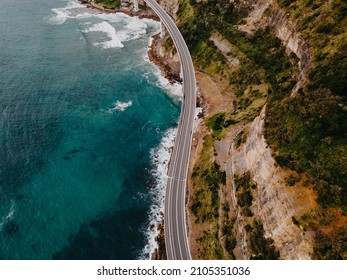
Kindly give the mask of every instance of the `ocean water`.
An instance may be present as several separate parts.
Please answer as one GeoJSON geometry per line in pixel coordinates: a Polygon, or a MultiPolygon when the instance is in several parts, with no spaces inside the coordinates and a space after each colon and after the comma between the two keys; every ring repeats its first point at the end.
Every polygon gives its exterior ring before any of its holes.
{"type": "Polygon", "coordinates": [[[156,231],[149,231],[149,225],[158,223],[161,215],[166,171],[180,110],[180,97],[182,89],[180,85],[171,85],[161,76],[158,68],[148,61],[146,54],[152,35],[160,30],[159,24],[153,20],[133,18],[123,14],[107,14],[89,10],[74,0],[0,0],[0,214],[0,259],[130,259],[147,258],[156,245],[153,241],[156,231]]]}

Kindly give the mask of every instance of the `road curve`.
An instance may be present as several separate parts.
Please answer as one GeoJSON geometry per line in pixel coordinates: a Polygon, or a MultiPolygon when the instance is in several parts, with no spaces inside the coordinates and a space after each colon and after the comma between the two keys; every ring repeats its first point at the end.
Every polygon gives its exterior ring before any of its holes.
{"type": "Polygon", "coordinates": [[[183,82],[183,100],[177,133],[168,172],[168,179],[165,200],[165,215],[164,219],[165,229],[165,241],[167,258],[171,260],[187,260],[191,259],[187,235],[187,231],[185,209],[186,189],[191,145],[192,141],[192,132],[196,106],[196,83],[194,67],[192,61],[188,48],[181,34],[173,20],[155,0],[144,0],[154,11],[158,15],[170,34],[178,52],[180,59],[183,82]]]}

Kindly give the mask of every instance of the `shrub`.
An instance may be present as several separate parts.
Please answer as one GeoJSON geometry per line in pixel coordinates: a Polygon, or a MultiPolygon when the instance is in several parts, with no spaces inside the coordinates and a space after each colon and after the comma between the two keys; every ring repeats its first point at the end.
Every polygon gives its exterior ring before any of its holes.
{"type": "Polygon", "coordinates": [[[264,230],[262,222],[259,220],[254,220],[249,233],[250,247],[252,254],[251,259],[262,260],[275,260],[280,258],[280,254],[278,250],[275,248],[273,240],[270,238],[265,238],[264,235],[264,230]]]}

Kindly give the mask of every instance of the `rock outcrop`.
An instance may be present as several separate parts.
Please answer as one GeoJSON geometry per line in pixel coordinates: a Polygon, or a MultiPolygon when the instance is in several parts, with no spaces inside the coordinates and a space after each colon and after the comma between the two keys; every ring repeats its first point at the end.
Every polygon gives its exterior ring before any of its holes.
{"type": "MultiPolygon", "coordinates": [[[[165,45],[170,35],[166,34],[165,38],[161,38],[158,34],[158,36],[154,36],[154,40],[151,49],[149,53],[151,60],[155,62],[162,70],[163,74],[171,83],[176,81],[181,82],[180,73],[180,64],[179,57],[174,47],[172,46],[168,48],[165,45]]],[[[159,0],[158,3],[171,15],[173,19],[177,19],[176,13],[177,13],[179,6],[178,0],[159,0]]]]}
{"type": "Polygon", "coordinates": [[[313,191],[307,188],[301,187],[288,187],[284,181],[285,173],[281,168],[275,166],[275,162],[272,156],[271,150],[266,143],[263,132],[263,127],[265,115],[265,107],[261,113],[253,122],[250,127],[246,143],[240,147],[240,149],[234,152],[234,158],[235,170],[239,173],[250,171],[253,176],[253,180],[257,183],[256,193],[253,202],[252,211],[255,216],[260,218],[263,223],[265,232],[265,237],[271,237],[274,241],[275,246],[279,249],[280,253],[282,259],[311,259],[312,250],[312,236],[309,232],[305,232],[293,223],[292,217],[301,214],[315,206],[313,191]]]}
{"type": "Polygon", "coordinates": [[[179,6],[179,1],[177,0],[159,0],[158,3],[172,16],[174,20],[177,20],[177,13],[179,6]]]}
{"type": "Polygon", "coordinates": [[[239,29],[250,34],[254,33],[257,29],[269,26],[273,28],[277,37],[281,40],[283,45],[285,46],[288,53],[293,53],[298,57],[299,61],[298,65],[299,71],[299,75],[297,82],[292,91],[292,96],[296,94],[299,89],[304,87],[307,82],[307,74],[312,64],[312,57],[309,49],[309,45],[301,36],[295,24],[288,19],[285,12],[281,10],[273,0],[257,0],[251,5],[252,9],[245,19],[246,23],[238,26],[239,29]]]}
{"type": "Polygon", "coordinates": [[[153,253],[151,257],[151,260],[165,260],[167,259],[166,252],[165,242],[164,233],[164,224],[159,224],[157,229],[159,232],[159,233],[155,239],[158,245],[158,247],[153,253]]]}
{"type": "Polygon", "coordinates": [[[282,43],[286,48],[288,52],[293,52],[299,59],[299,76],[296,84],[292,91],[292,95],[295,95],[300,88],[304,87],[307,82],[307,73],[310,68],[312,64],[312,59],[309,48],[309,44],[302,38],[295,25],[295,24],[288,20],[284,12],[275,6],[273,6],[271,11],[271,15],[269,19],[269,25],[275,29],[276,36],[282,41],[282,43]]]}

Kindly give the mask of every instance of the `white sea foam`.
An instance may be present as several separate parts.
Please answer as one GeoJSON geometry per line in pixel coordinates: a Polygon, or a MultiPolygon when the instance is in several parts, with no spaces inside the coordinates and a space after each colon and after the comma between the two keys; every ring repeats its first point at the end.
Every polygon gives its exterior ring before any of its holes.
{"type": "MultiPolygon", "coordinates": [[[[95,46],[100,46],[106,49],[113,48],[123,48],[123,42],[134,40],[140,38],[145,34],[146,34],[148,25],[154,25],[154,20],[140,19],[137,17],[132,17],[123,13],[105,13],[88,9],[75,0],[69,1],[65,7],[52,9],[52,14],[48,19],[48,23],[59,25],[65,23],[66,20],[70,18],[78,19],[93,18],[93,21],[98,20],[102,20],[102,22],[93,23],[92,27],[83,30],[84,33],[91,32],[104,32],[110,40],[103,42],[94,43],[95,46]],[[117,23],[122,23],[120,27],[117,23]]],[[[88,23],[82,23],[83,26],[88,25],[88,23]]]]}
{"type": "Polygon", "coordinates": [[[86,11],[86,8],[81,4],[76,1],[73,0],[68,2],[66,6],[62,8],[56,8],[52,9],[53,15],[51,15],[48,19],[49,23],[58,25],[62,24],[69,18],[81,18],[90,17],[91,13],[86,11]]]}
{"type": "MultiPolygon", "coordinates": [[[[178,82],[172,83],[162,75],[162,71],[161,70],[158,66],[151,62],[154,65],[155,69],[154,73],[157,79],[156,81],[156,85],[162,88],[173,100],[178,102],[182,101],[183,95],[183,86],[182,84],[178,82]]],[[[150,61],[148,56],[148,52],[152,44],[154,38],[150,38],[148,46],[148,49],[144,58],[145,61],[150,61]]],[[[142,75],[144,76],[143,77],[149,80],[150,74],[146,73],[142,75]]],[[[160,25],[158,25],[157,28],[157,32],[161,31],[160,30],[160,25]]]]}
{"type": "Polygon", "coordinates": [[[156,20],[155,20],[148,18],[142,18],[144,19],[140,19],[145,23],[146,23],[146,25],[154,27],[157,27],[158,31],[160,31],[160,23],[156,20]]]}
{"type": "Polygon", "coordinates": [[[133,105],[133,101],[123,102],[118,101],[114,103],[114,107],[113,107],[108,110],[109,113],[113,113],[114,111],[118,111],[122,112],[126,110],[127,108],[132,106],[133,105]]]}
{"type": "Polygon", "coordinates": [[[10,211],[8,213],[6,217],[6,219],[13,219],[15,211],[15,204],[13,200],[12,199],[11,204],[10,211]]]}
{"type": "Polygon", "coordinates": [[[11,204],[7,213],[2,219],[1,217],[0,224],[0,232],[1,232],[4,225],[7,221],[12,220],[13,220],[15,213],[15,204],[14,200],[11,200],[11,204]]]}
{"type": "Polygon", "coordinates": [[[126,18],[122,15],[128,16],[122,13],[100,13],[95,16],[103,20],[113,23],[121,22],[123,18],[126,18]]]}
{"type": "Polygon", "coordinates": [[[152,163],[154,167],[152,171],[152,175],[155,179],[155,187],[150,191],[153,203],[150,209],[149,216],[149,222],[146,233],[147,240],[147,244],[143,250],[140,259],[147,259],[151,258],[152,253],[158,248],[158,243],[154,240],[159,233],[158,229],[158,225],[162,223],[163,219],[162,213],[164,213],[164,201],[165,193],[167,182],[167,175],[168,167],[171,155],[172,148],[174,144],[174,140],[177,132],[177,128],[172,128],[167,131],[164,135],[161,142],[158,147],[150,151],[152,163]]]}
{"type": "Polygon", "coordinates": [[[147,33],[147,26],[145,22],[137,18],[130,17],[126,15],[121,13],[111,14],[106,14],[105,13],[94,15],[99,18],[104,20],[100,23],[96,23],[91,27],[83,31],[85,33],[93,31],[97,31],[106,33],[111,40],[104,42],[99,43],[95,43],[96,46],[101,46],[106,49],[109,48],[120,48],[124,47],[123,42],[134,40],[140,38],[147,33]],[[112,24],[116,23],[121,22],[123,23],[122,27],[117,30],[112,24]]]}
{"type": "Polygon", "coordinates": [[[144,21],[137,18],[132,17],[128,19],[130,20],[126,26],[127,30],[128,29],[131,36],[130,38],[135,39],[142,35],[142,34],[146,34],[147,25],[144,21]]]}
{"type": "Polygon", "coordinates": [[[117,33],[114,27],[104,20],[103,22],[94,24],[89,28],[83,31],[84,33],[91,32],[101,32],[106,33],[107,37],[109,37],[111,40],[103,42],[98,43],[94,43],[94,45],[98,46],[99,45],[106,49],[111,48],[121,48],[124,46],[121,41],[117,34],[117,33]]]}
{"type": "MultiPolygon", "coordinates": [[[[142,76],[150,82],[152,82],[156,84],[156,85],[164,90],[166,94],[176,102],[181,102],[183,97],[183,86],[182,84],[178,82],[172,83],[162,75],[160,68],[153,63],[153,64],[155,68],[153,72],[155,74],[155,78],[154,82],[151,78],[151,74],[149,73],[143,73],[142,76]]],[[[149,61],[148,57],[146,55],[145,59],[149,61]]]]}
{"type": "Polygon", "coordinates": [[[140,19],[135,17],[131,17],[121,13],[117,13],[119,14],[116,14],[112,17],[105,17],[110,19],[110,22],[116,22],[115,20],[119,19],[119,20],[123,22],[124,26],[119,31],[118,29],[117,34],[121,42],[124,42],[134,40],[140,38],[145,34],[147,29],[147,25],[144,21],[140,19]]]}
{"type": "Polygon", "coordinates": [[[68,16],[68,14],[65,10],[61,9],[52,9],[52,12],[56,14],[54,15],[49,18],[49,22],[52,24],[63,24],[66,20],[68,16]]]}
{"type": "Polygon", "coordinates": [[[171,97],[175,100],[177,100],[182,101],[183,95],[183,85],[180,83],[176,82],[172,84],[163,76],[160,70],[156,73],[158,78],[158,82],[157,85],[165,89],[170,97],[171,97]]]}
{"type": "Polygon", "coordinates": [[[64,8],[69,9],[80,8],[84,8],[85,6],[77,1],[78,0],[70,0],[69,2],[68,0],[67,6],[64,8]]]}

